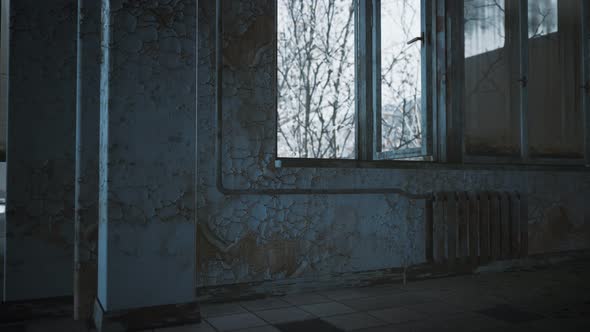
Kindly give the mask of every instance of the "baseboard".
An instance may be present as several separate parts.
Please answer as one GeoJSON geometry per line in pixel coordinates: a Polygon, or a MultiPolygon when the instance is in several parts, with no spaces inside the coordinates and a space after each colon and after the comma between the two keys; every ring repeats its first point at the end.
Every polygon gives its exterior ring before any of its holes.
{"type": "Polygon", "coordinates": [[[139,331],[176,326],[200,323],[201,319],[199,306],[197,302],[169,305],[164,305],[105,312],[102,305],[96,298],[94,308],[94,321],[97,332],[112,332],[139,331]]]}
{"type": "Polygon", "coordinates": [[[5,323],[10,323],[43,319],[50,318],[72,317],[73,313],[73,298],[69,296],[65,297],[61,297],[42,299],[19,301],[11,301],[0,303],[0,324],[5,323]]]}
{"type": "Polygon", "coordinates": [[[427,263],[410,266],[406,268],[392,268],[358,272],[333,273],[279,280],[250,282],[201,287],[197,289],[199,303],[218,303],[263,298],[271,296],[280,296],[294,293],[320,291],[338,288],[357,287],[362,287],[380,284],[391,284],[460,275],[478,273],[510,271],[552,266],[563,262],[580,261],[590,261],[590,250],[575,250],[577,251],[557,252],[530,255],[524,258],[491,262],[481,266],[465,260],[457,260],[453,265],[446,262],[439,264],[427,263]]]}

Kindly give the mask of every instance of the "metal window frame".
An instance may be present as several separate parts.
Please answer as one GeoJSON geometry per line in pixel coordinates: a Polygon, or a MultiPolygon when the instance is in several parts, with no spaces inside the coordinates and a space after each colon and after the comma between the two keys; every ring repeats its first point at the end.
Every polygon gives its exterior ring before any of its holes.
{"type": "MultiPolygon", "coordinates": [[[[422,29],[424,33],[424,46],[422,54],[422,87],[423,96],[422,115],[423,147],[393,151],[381,151],[380,68],[380,0],[353,0],[355,4],[355,76],[357,129],[356,159],[275,158],[282,167],[324,167],[321,165],[341,165],[345,167],[368,167],[369,163],[376,163],[390,166],[416,164],[415,161],[402,161],[406,158],[423,157],[422,161],[417,162],[432,161],[454,165],[465,164],[478,165],[512,165],[529,167],[534,165],[552,167],[561,165],[571,167],[585,165],[590,168],[590,38],[590,4],[583,0],[581,13],[583,86],[588,87],[582,95],[582,106],[584,114],[584,158],[549,157],[532,157],[528,155],[528,126],[527,122],[528,92],[526,86],[519,89],[518,98],[515,102],[520,107],[520,154],[515,156],[469,155],[465,152],[464,131],[464,78],[464,52],[463,1],[432,0],[421,0],[422,10],[422,29]]],[[[511,57],[510,61],[518,68],[519,78],[525,77],[528,72],[528,0],[518,0],[514,5],[519,8],[516,13],[508,14],[518,16],[518,22],[512,22],[511,30],[518,25],[517,40],[518,50],[508,51],[511,57]]],[[[275,99],[279,98],[275,87],[275,99]]]]}
{"type": "MultiPolygon", "coordinates": [[[[444,32],[436,34],[433,22],[437,10],[436,3],[444,3],[445,0],[434,1],[430,0],[421,0],[421,24],[423,35],[421,60],[422,68],[421,74],[422,94],[422,147],[403,149],[396,151],[381,151],[381,117],[380,100],[381,96],[380,71],[380,6],[381,0],[353,0],[355,11],[354,23],[355,27],[354,41],[355,49],[355,99],[356,126],[355,135],[356,139],[355,148],[356,159],[318,159],[301,157],[295,158],[276,157],[277,161],[300,159],[312,162],[341,160],[370,161],[391,160],[418,157],[422,157],[426,162],[435,160],[437,136],[435,126],[437,116],[435,110],[438,103],[438,97],[436,93],[437,83],[435,79],[435,70],[438,66],[434,53],[437,42],[433,35],[444,38],[444,32]]],[[[278,154],[278,113],[275,119],[275,150],[278,154]]],[[[278,92],[276,88],[278,76],[275,70],[273,79],[275,83],[275,105],[278,105],[278,92]]],[[[274,42],[275,50],[278,44],[276,33],[274,42]]],[[[275,26],[279,23],[275,13],[275,26]]],[[[273,62],[276,68],[277,62],[276,55],[273,62]]]]}
{"type": "Polygon", "coordinates": [[[382,140],[381,85],[381,0],[372,0],[372,18],[371,45],[373,56],[371,63],[372,81],[373,88],[371,92],[372,96],[373,122],[374,126],[372,131],[373,149],[373,160],[388,160],[420,157],[430,161],[435,160],[434,149],[435,97],[436,82],[434,78],[436,65],[434,53],[436,42],[431,37],[437,33],[433,29],[433,22],[436,10],[435,1],[427,0],[421,0],[420,10],[422,46],[421,53],[421,119],[422,143],[420,148],[406,148],[394,151],[394,150],[382,151],[382,140]]]}
{"type": "Polygon", "coordinates": [[[373,153],[375,145],[373,141],[374,115],[373,103],[371,101],[371,97],[373,89],[373,84],[371,64],[374,57],[373,53],[372,40],[373,16],[373,5],[372,0],[356,0],[355,9],[355,21],[356,25],[355,30],[355,59],[356,73],[355,82],[357,91],[356,96],[356,105],[357,125],[356,132],[357,160],[365,161],[369,161],[373,159],[373,153]]]}
{"type": "Polygon", "coordinates": [[[582,26],[582,31],[581,35],[582,43],[581,51],[583,77],[582,88],[584,89],[584,93],[582,93],[582,106],[584,114],[584,142],[585,164],[586,167],[590,167],[590,90],[590,3],[587,1],[582,1],[582,18],[581,22],[582,26]]]}
{"type": "MultiPolygon", "coordinates": [[[[519,79],[523,78],[524,82],[517,93],[519,99],[515,102],[519,105],[520,135],[519,155],[509,156],[479,155],[467,155],[463,138],[463,162],[470,163],[511,164],[534,165],[559,165],[576,166],[583,165],[590,166],[590,88],[586,88],[586,92],[582,94],[582,105],[584,117],[584,156],[580,158],[531,156],[529,152],[528,127],[529,94],[527,83],[529,72],[528,4],[528,0],[518,0],[517,4],[506,0],[506,11],[507,29],[514,29],[518,40],[512,45],[517,45],[518,49],[506,50],[511,57],[510,61],[512,66],[518,65],[519,79]],[[509,3],[515,6],[509,11],[509,3]],[[517,18],[517,22],[510,22],[512,18],[517,18]]],[[[582,48],[581,67],[583,72],[581,86],[590,87],[590,41],[588,37],[590,33],[590,4],[586,1],[580,0],[582,5],[581,18],[581,40],[582,48]]],[[[464,89],[463,82],[459,87],[456,82],[455,90],[464,89]]],[[[463,1],[457,2],[463,12],[463,1]]],[[[515,79],[510,74],[510,80],[515,79]]]]}

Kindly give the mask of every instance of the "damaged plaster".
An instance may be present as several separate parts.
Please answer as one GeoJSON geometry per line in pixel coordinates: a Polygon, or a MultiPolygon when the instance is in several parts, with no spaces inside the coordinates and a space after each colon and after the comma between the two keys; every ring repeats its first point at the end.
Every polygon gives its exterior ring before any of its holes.
{"type": "Polygon", "coordinates": [[[5,300],[21,300],[72,295],[72,280],[74,208],[75,110],[76,36],[76,0],[42,1],[20,0],[11,2],[10,73],[9,106],[8,119],[7,184],[6,267],[5,271],[6,285],[5,300]]]}
{"type": "MultiPolygon", "coordinates": [[[[344,275],[348,273],[401,267],[424,262],[424,202],[395,195],[318,195],[304,196],[274,195],[222,195],[216,188],[214,152],[215,130],[215,9],[213,1],[201,1],[199,5],[198,130],[198,220],[197,277],[198,287],[206,287],[266,281],[275,282],[298,278],[319,279],[327,274],[344,275]]],[[[225,187],[244,190],[267,188],[367,188],[398,187],[417,194],[441,191],[518,191],[529,196],[530,253],[588,248],[590,208],[584,202],[590,200],[590,174],[583,172],[528,171],[517,167],[496,170],[423,168],[419,169],[307,168],[274,168],[274,158],[276,154],[274,68],[274,25],[275,1],[224,1],[223,50],[223,177],[225,187]],[[549,225],[565,223],[555,238],[549,225]]]]}
{"type": "Polygon", "coordinates": [[[108,311],[194,301],[195,295],[195,139],[196,79],[195,70],[196,48],[196,0],[125,1],[103,0],[102,5],[102,49],[100,111],[99,170],[99,189],[98,298],[103,308],[108,311]]]}

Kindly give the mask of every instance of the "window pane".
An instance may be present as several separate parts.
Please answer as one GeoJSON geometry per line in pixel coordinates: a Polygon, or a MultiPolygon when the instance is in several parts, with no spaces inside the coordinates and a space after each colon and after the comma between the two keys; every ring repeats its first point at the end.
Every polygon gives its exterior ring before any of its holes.
{"type": "Polygon", "coordinates": [[[505,9],[504,0],[464,0],[465,49],[465,57],[469,57],[499,49],[504,47],[505,41],[505,9]]]}
{"type": "Polygon", "coordinates": [[[416,42],[407,46],[408,41],[421,35],[421,0],[382,0],[381,6],[381,113],[382,151],[393,151],[421,147],[422,132],[421,123],[421,42],[416,42]]]}
{"type": "Polygon", "coordinates": [[[581,57],[581,1],[577,0],[558,1],[554,0],[528,0],[529,12],[529,46],[529,106],[528,110],[529,122],[529,151],[531,156],[546,157],[583,157],[583,114],[581,104],[582,82],[581,57]],[[531,31],[536,31],[531,36],[531,31]]]}
{"type": "Polygon", "coordinates": [[[507,9],[503,0],[464,0],[465,37],[465,147],[467,155],[518,155],[520,151],[520,127],[519,115],[518,98],[511,86],[519,83],[512,84],[509,56],[510,48],[518,50],[518,45],[511,46],[506,43],[505,17],[507,9]]]}
{"type": "Polygon", "coordinates": [[[355,61],[354,0],[279,0],[277,4],[278,16],[277,84],[278,92],[278,157],[313,158],[355,158],[355,127],[356,123],[355,104],[355,61]]]}
{"type": "Polygon", "coordinates": [[[537,0],[535,1],[528,1],[528,24],[529,38],[533,38],[546,35],[550,33],[558,32],[558,15],[557,0],[537,0]]]}

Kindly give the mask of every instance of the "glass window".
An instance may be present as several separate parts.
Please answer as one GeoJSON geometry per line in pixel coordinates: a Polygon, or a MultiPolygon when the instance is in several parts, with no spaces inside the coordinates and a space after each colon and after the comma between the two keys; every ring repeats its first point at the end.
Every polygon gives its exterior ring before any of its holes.
{"type": "Polygon", "coordinates": [[[504,47],[505,41],[505,7],[504,0],[465,0],[464,3],[465,57],[469,57],[499,49],[504,47]]]}
{"type": "Polygon", "coordinates": [[[529,38],[534,38],[556,32],[558,29],[558,15],[557,0],[536,0],[534,1],[528,1],[528,34],[529,38]]]}
{"type": "Polygon", "coordinates": [[[509,50],[519,45],[510,45],[506,43],[506,13],[507,9],[503,0],[465,0],[464,14],[465,62],[465,115],[464,142],[466,155],[498,155],[511,156],[520,154],[520,109],[513,88],[515,84],[511,79],[511,67],[509,50]]]}
{"type": "Polygon", "coordinates": [[[298,158],[355,158],[355,130],[356,122],[355,99],[355,37],[354,0],[278,0],[278,24],[277,86],[278,94],[278,156],[298,158]]]}
{"type": "Polygon", "coordinates": [[[528,0],[529,34],[529,76],[528,121],[529,153],[531,157],[555,157],[582,158],[584,154],[584,141],[583,112],[581,104],[582,97],[581,40],[581,1],[573,0],[558,1],[554,0],[528,0]]]}
{"type": "Polygon", "coordinates": [[[421,61],[422,43],[418,41],[410,44],[407,42],[422,34],[421,21],[421,0],[382,0],[380,11],[381,33],[381,130],[381,151],[397,151],[405,149],[420,148],[422,143],[422,115],[421,111],[422,103],[422,65],[421,61]]]}

